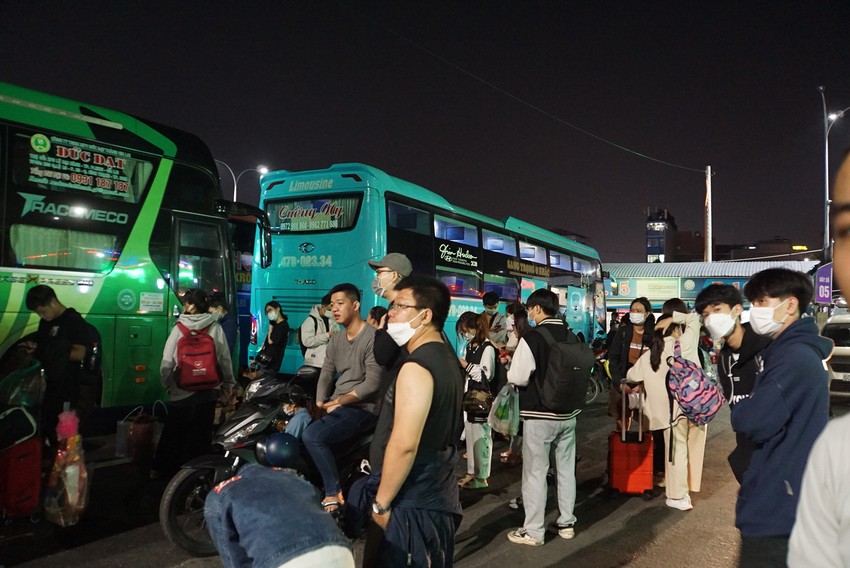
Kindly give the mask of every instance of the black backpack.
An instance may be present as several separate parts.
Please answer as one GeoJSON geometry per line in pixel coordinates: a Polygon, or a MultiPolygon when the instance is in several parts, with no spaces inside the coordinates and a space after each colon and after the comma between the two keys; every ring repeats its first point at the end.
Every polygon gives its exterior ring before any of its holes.
{"type": "Polygon", "coordinates": [[[539,396],[541,404],[550,411],[560,414],[572,413],[584,407],[590,373],[594,363],[595,355],[588,345],[580,341],[569,329],[566,342],[556,342],[550,330],[543,326],[534,328],[551,348],[547,367],[543,377],[539,384],[539,396]]]}

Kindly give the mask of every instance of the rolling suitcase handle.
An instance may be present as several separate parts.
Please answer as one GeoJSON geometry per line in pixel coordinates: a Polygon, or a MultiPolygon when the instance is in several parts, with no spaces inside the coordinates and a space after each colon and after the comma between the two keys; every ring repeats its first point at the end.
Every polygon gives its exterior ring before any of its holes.
{"type": "MultiPolygon", "coordinates": [[[[626,385],[622,382],[621,387],[622,402],[621,407],[621,438],[622,442],[626,443],[626,435],[627,429],[626,424],[626,417],[627,399],[624,387],[626,385]]],[[[643,415],[643,405],[639,403],[638,410],[639,410],[638,417],[638,441],[639,443],[643,441],[642,423],[643,415]]]]}

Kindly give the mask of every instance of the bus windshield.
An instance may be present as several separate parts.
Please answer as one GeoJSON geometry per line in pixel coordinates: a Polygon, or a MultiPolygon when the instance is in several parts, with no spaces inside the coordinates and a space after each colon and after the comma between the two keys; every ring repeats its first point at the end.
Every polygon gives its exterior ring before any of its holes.
{"type": "Polygon", "coordinates": [[[361,194],[350,194],[319,197],[277,200],[267,202],[265,210],[268,216],[272,231],[276,233],[305,233],[309,232],[346,230],[352,228],[356,222],[362,198],[361,194]]]}

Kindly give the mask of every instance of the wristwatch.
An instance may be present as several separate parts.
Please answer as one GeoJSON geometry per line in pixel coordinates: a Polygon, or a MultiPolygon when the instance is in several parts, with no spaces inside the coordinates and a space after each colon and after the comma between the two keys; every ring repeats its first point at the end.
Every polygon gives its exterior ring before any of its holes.
{"type": "Polygon", "coordinates": [[[372,510],[375,514],[379,515],[383,515],[387,513],[391,510],[391,507],[383,508],[377,501],[373,501],[372,506],[372,510]]]}

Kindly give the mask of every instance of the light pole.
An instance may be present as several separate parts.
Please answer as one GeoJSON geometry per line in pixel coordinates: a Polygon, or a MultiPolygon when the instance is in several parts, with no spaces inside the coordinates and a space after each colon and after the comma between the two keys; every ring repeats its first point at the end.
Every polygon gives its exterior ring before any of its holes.
{"type": "Polygon", "coordinates": [[[260,165],[254,168],[249,168],[242,171],[237,175],[236,175],[231,167],[226,163],[218,159],[214,159],[216,163],[220,164],[226,168],[231,175],[233,182],[233,201],[237,201],[237,194],[238,182],[242,175],[247,172],[252,171],[258,172],[262,175],[269,171],[267,167],[260,165]]]}
{"type": "Polygon", "coordinates": [[[824,154],[824,229],[823,252],[824,261],[831,259],[831,243],[829,213],[830,202],[829,193],[829,182],[830,178],[829,165],[829,134],[836,121],[844,116],[844,115],[850,108],[849,106],[840,111],[835,113],[828,113],[825,95],[825,86],[819,86],[818,89],[822,98],[823,112],[824,154]]]}
{"type": "Polygon", "coordinates": [[[242,175],[249,171],[258,172],[261,176],[269,171],[267,167],[260,165],[256,166],[258,167],[245,169],[236,176],[236,180],[234,186],[234,192],[233,201],[235,202],[237,198],[237,190],[238,182],[242,175]]]}

